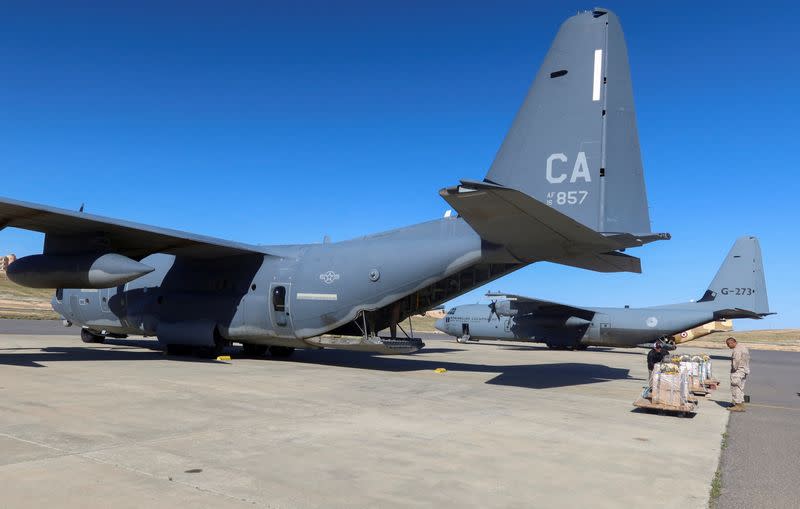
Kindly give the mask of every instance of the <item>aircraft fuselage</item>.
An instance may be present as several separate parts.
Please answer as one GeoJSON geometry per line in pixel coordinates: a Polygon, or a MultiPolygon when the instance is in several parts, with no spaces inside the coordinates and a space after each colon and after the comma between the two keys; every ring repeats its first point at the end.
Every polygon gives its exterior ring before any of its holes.
{"type": "Polygon", "coordinates": [[[713,311],[677,307],[641,308],[587,308],[595,312],[594,317],[588,320],[565,316],[529,315],[520,317],[491,315],[488,306],[480,304],[458,306],[437,322],[437,328],[448,334],[459,337],[466,335],[475,340],[488,339],[515,341],[541,342],[553,346],[575,346],[580,345],[626,347],[632,347],[678,333],[713,320],[713,311]]]}
{"type": "Polygon", "coordinates": [[[364,334],[360,328],[366,325],[369,332],[376,333],[388,326],[395,303],[400,306],[400,319],[433,306],[526,264],[514,261],[509,263],[508,257],[483,247],[480,237],[461,219],[455,216],[343,242],[270,247],[271,254],[250,254],[205,260],[164,254],[150,255],[140,261],[156,270],[124,285],[105,289],[62,289],[52,300],[54,309],[71,322],[97,332],[152,335],[167,344],[213,345],[215,334],[227,340],[290,346],[309,346],[302,340],[327,333],[364,334]]]}

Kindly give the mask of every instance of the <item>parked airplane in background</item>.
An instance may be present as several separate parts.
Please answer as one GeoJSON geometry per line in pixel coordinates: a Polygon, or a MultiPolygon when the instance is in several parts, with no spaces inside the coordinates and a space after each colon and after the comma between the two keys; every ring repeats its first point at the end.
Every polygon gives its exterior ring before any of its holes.
{"type": "Polygon", "coordinates": [[[8,270],[8,277],[22,286],[57,288],[52,307],[68,321],[81,326],[84,342],[102,341],[106,335],[155,335],[169,351],[184,352],[189,349],[212,355],[229,342],[241,342],[249,352],[288,355],[295,348],[342,348],[393,353],[413,352],[424,345],[417,339],[379,338],[377,332],[533,262],[547,261],[599,271],[640,271],[639,260],[620,251],[670,237],[651,233],[626,46],[617,16],[599,8],[570,17],[561,27],[485,179],[440,190],[440,194],[460,215],[342,242],[301,245],[250,245],[7,199],[0,199],[0,228],[11,226],[45,233],[43,254],[20,258],[8,270]],[[347,336],[326,341],[324,334],[347,336]]]}
{"type": "Polygon", "coordinates": [[[696,302],[641,308],[580,307],[514,295],[487,293],[491,297],[509,297],[492,303],[457,306],[436,322],[436,328],[445,333],[459,337],[460,341],[486,339],[541,342],[552,348],[567,348],[584,349],[590,346],[632,347],[672,336],[715,320],[745,318],[761,318],[770,314],[759,244],[756,237],[740,237],[734,244],[705,294],[696,302]]]}

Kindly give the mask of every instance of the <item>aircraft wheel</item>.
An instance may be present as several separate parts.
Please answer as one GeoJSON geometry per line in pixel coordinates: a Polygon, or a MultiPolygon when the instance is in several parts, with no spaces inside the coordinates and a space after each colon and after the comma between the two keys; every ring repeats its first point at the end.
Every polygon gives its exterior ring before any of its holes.
{"type": "Polygon", "coordinates": [[[292,355],[295,349],[294,347],[276,346],[269,346],[269,352],[272,357],[281,358],[286,358],[292,355]]]}
{"type": "Polygon", "coordinates": [[[227,342],[223,341],[218,341],[212,346],[207,346],[195,347],[193,353],[197,356],[203,358],[210,359],[214,359],[224,353],[225,346],[227,346],[227,342]]]}
{"type": "Polygon", "coordinates": [[[456,339],[458,343],[463,343],[461,344],[468,343],[470,336],[468,335],[465,335],[461,336],[456,338],[456,339]]]}
{"type": "Polygon", "coordinates": [[[95,334],[89,331],[88,329],[82,328],[80,333],[81,339],[84,343],[104,343],[105,337],[101,335],[95,334]]]}
{"type": "Polygon", "coordinates": [[[267,345],[254,344],[250,343],[242,343],[243,348],[243,352],[246,356],[251,357],[262,357],[266,355],[268,349],[267,345]]]}
{"type": "Polygon", "coordinates": [[[580,344],[576,346],[575,349],[579,351],[584,351],[588,349],[589,345],[586,345],[580,344]]]}
{"type": "Polygon", "coordinates": [[[164,350],[166,354],[172,356],[186,356],[192,354],[192,348],[190,345],[176,344],[166,344],[164,350]]]}
{"type": "Polygon", "coordinates": [[[229,346],[231,342],[222,337],[218,329],[214,329],[214,344],[210,346],[202,346],[194,348],[194,355],[202,358],[213,359],[223,354],[225,347],[229,346]]]}

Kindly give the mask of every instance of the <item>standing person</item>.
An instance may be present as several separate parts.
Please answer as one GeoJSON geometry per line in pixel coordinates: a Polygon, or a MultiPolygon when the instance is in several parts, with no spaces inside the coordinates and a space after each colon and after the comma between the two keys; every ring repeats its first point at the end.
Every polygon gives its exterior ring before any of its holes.
{"type": "Polygon", "coordinates": [[[750,360],[749,350],[744,345],[738,344],[737,340],[732,337],[727,337],[726,342],[727,347],[733,350],[731,360],[730,380],[732,397],[732,405],[727,409],[731,411],[745,412],[744,399],[744,390],[747,376],[749,376],[750,372],[749,364],[750,360]]]}
{"type": "Polygon", "coordinates": [[[666,355],[666,351],[663,347],[662,341],[656,341],[652,349],[648,352],[647,359],[647,364],[649,373],[648,382],[649,386],[652,387],[652,374],[656,363],[660,363],[666,355]]]}

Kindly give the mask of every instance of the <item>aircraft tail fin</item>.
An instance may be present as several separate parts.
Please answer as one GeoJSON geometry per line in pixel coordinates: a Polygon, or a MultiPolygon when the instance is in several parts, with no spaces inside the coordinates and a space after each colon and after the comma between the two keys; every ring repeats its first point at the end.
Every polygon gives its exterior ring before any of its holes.
{"type": "Polygon", "coordinates": [[[484,181],[520,191],[598,232],[650,232],[650,223],[637,128],[627,50],[619,19],[611,12],[601,8],[575,15],[563,23],[486,176],[484,181]]]}
{"type": "Polygon", "coordinates": [[[760,246],[757,238],[753,236],[745,236],[737,239],[702,298],[698,302],[714,308],[715,312],[715,319],[726,318],[760,318],[770,314],[762,260],[760,246]]]}

